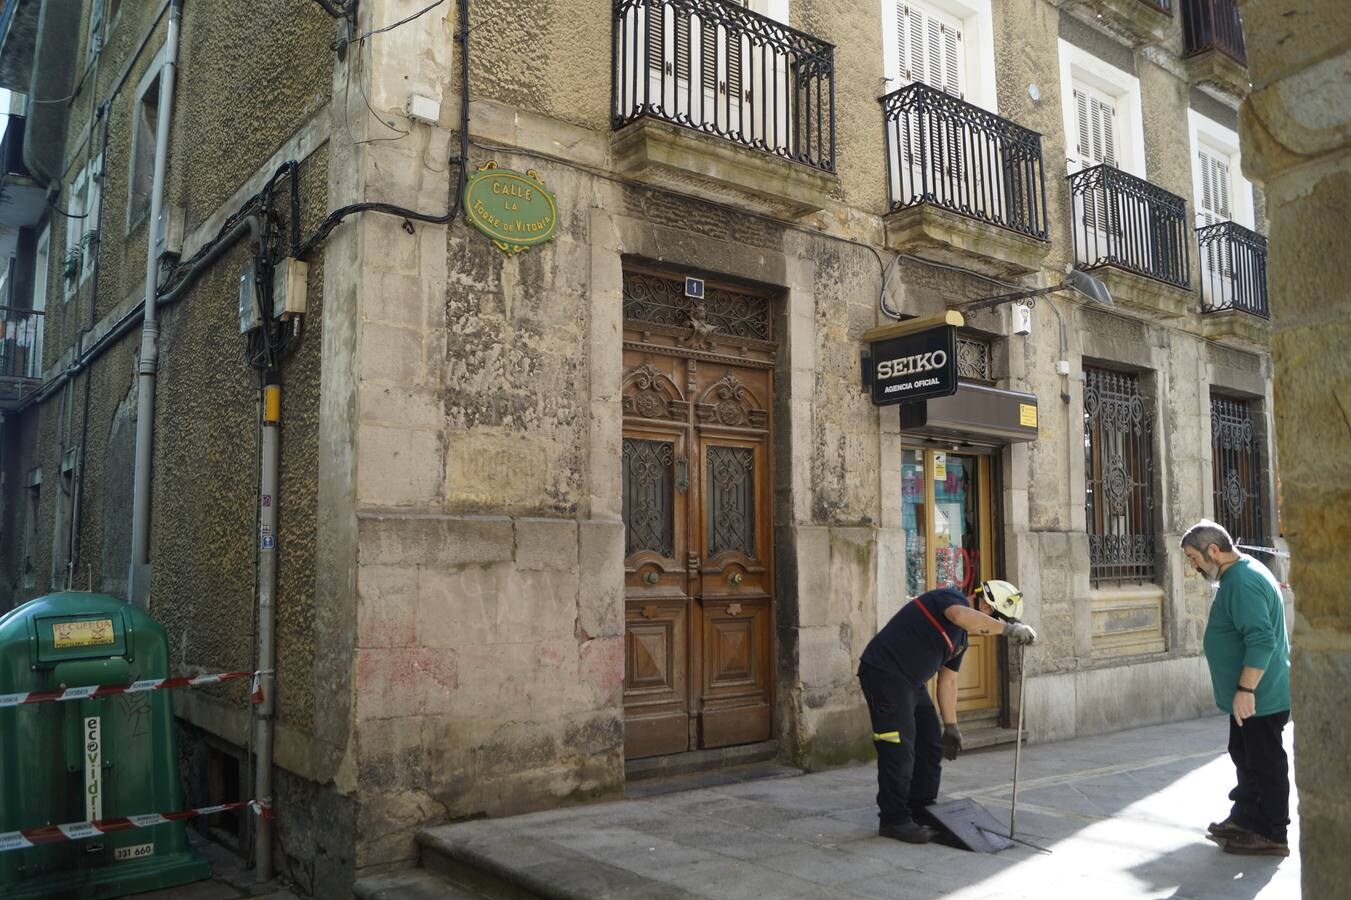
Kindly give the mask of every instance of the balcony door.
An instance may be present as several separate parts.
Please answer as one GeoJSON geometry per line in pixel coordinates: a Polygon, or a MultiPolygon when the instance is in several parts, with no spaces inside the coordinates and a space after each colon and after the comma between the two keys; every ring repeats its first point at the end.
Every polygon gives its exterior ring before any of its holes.
{"type": "MultiPolygon", "coordinates": [[[[997,577],[992,565],[993,531],[989,456],[907,448],[902,453],[902,525],[904,536],[905,588],[908,598],[941,587],[952,587],[970,595],[982,580],[997,577]]],[[[1001,698],[998,638],[973,635],[958,675],[958,711],[965,714],[998,712],[1001,698]]]]}
{"type": "MultiPolygon", "coordinates": [[[[1228,158],[1224,154],[1203,145],[1197,151],[1201,188],[1197,203],[1197,227],[1203,227],[1232,220],[1230,167],[1228,158]]],[[[1204,270],[1203,284],[1209,295],[1205,299],[1213,305],[1222,307],[1230,305],[1233,299],[1231,247],[1228,240],[1216,240],[1207,244],[1202,253],[1201,264],[1204,270]]]]}

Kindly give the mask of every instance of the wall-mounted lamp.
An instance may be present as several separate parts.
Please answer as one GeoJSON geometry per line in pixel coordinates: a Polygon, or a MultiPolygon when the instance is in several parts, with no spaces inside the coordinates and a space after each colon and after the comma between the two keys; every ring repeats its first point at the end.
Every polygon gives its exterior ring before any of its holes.
{"type": "MultiPolygon", "coordinates": [[[[1071,289],[1094,302],[1105,305],[1113,305],[1113,300],[1107,287],[1101,280],[1079,269],[1071,269],[1060,284],[1043,288],[1031,289],[978,299],[959,305],[957,309],[964,313],[994,307],[1004,303],[1014,302],[1028,308],[1035,305],[1035,297],[1071,289]]],[[[1048,303],[1057,318],[1059,326],[1059,356],[1056,367],[1060,376],[1068,376],[1067,342],[1063,317],[1054,303],[1048,303]]],[[[1067,404],[1071,399],[1068,391],[1062,389],[1061,400],[1067,404]]]]}

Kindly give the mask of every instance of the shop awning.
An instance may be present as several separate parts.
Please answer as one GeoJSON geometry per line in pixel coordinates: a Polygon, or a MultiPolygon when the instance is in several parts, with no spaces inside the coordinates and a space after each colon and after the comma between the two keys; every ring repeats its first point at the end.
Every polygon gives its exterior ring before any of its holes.
{"type": "Polygon", "coordinates": [[[958,443],[976,446],[998,446],[1018,442],[1032,442],[1038,438],[1038,412],[1036,395],[962,381],[954,395],[900,406],[900,423],[903,437],[927,439],[946,444],[958,443]]]}

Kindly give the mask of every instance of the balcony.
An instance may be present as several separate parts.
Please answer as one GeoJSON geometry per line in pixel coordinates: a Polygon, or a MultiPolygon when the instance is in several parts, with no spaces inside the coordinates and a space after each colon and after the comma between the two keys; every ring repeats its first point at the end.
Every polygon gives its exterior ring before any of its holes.
{"type": "Polygon", "coordinates": [[[725,0],[615,0],[614,9],[612,116],[616,168],[635,180],[776,215],[798,216],[824,208],[835,183],[834,59],[831,45],[725,0]]]}
{"type": "Polygon", "coordinates": [[[1251,343],[1266,344],[1269,332],[1269,313],[1267,287],[1267,239],[1261,235],[1233,222],[1226,221],[1196,229],[1199,253],[1204,333],[1211,338],[1233,338],[1251,343]]]}
{"type": "Polygon", "coordinates": [[[23,148],[26,120],[23,116],[10,115],[4,125],[3,137],[0,137],[0,247],[4,247],[6,240],[12,241],[17,229],[35,226],[41,220],[46,204],[45,190],[31,177],[23,161],[23,148]]]}
{"type": "MultiPolygon", "coordinates": [[[[42,3],[37,0],[0,0],[0,87],[21,93],[28,93],[37,41],[39,19],[42,3]]],[[[64,6],[76,6],[76,4],[60,4],[64,6]]]]}
{"type": "Polygon", "coordinates": [[[1094,27],[1109,32],[1136,49],[1145,46],[1166,44],[1172,29],[1174,0],[1051,0],[1066,12],[1094,27]]]}
{"type": "Polygon", "coordinates": [[[1103,269],[1098,274],[1106,283],[1117,302],[1169,317],[1183,316],[1188,311],[1189,289],[1189,232],[1184,199],[1150,183],[1104,163],[1069,176],[1073,206],[1072,225],[1076,264],[1085,269],[1103,269]]]}
{"type": "Polygon", "coordinates": [[[991,275],[1011,277],[1036,271],[1049,251],[1046,220],[1045,183],[1039,134],[919,82],[882,97],[887,141],[890,212],[886,218],[886,246],[938,261],[969,266],[991,275]]]}
{"type": "Polygon", "coordinates": [[[0,323],[4,327],[0,337],[0,411],[8,412],[16,409],[41,382],[42,364],[44,312],[3,305],[0,309],[0,323]]]}
{"type": "Polygon", "coordinates": [[[1237,0],[1182,0],[1182,15],[1184,31],[1184,55],[1190,83],[1208,85],[1241,100],[1248,92],[1250,87],[1243,34],[1237,0]]]}

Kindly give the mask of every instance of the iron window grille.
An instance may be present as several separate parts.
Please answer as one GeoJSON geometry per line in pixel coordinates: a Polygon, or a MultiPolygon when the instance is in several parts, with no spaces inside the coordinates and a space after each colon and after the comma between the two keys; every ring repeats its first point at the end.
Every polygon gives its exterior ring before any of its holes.
{"type": "Polygon", "coordinates": [[[1100,164],[1069,176],[1073,207],[1072,225],[1076,262],[1086,269],[1111,265],[1182,288],[1189,288],[1189,241],[1185,199],[1107,164],[1100,164]]]}
{"type": "Polygon", "coordinates": [[[1142,392],[1138,375],[1085,366],[1084,407],[1086,495],[1086,522],[1089,539],[1090,579],[1094,586],[1108,582],[1152,582],[1156,576],[1156,535],[1153,493],[1153,440],[1152,411],[1142,392]]]}
{"type": "Polygon", "coordinates": [[[991,346],[989,341],[980,338],[959,334],[957,338],[957,369],[959,378],[984,383],[992,383],[991,346]]]}
{"type": "Polygon", "coordinates": [[[1267,238],[1233,222],[1221,222],[1196,229],[1201,268],[1202,292],[1202,308],[1204,312],[1239,310],[1263,318],[1269,318],[1267,287],[1267,238]]]}
{"type": "Polygon", "coordinates": [[[1236,542],[1253,546],[1269,546],[1271,542],[1266,530],[1263,508],[1263,484],[1260,441],[1250,401],[1211,394],[1211,421],[1213,488],[1215,520],[1224,526],[1236,542]]]}
{"type": "Polygon", "coordinates": [[[829,172],[835,171],[835,139],[833,46],[727,0],[615,0],[613,27],[612,123],[615,130],[646,116],[722,137],[740,145],[829,172]]]}
{"type": "Polygon", "coordinates": [[[890,208],[892,212],[927,203],[1041,240],[1047,240],[1044,174],[1040,134],[918,81],[883,97],[887,149],[890,208]]]}
{"type": "Polygon", "coordinates": [[[1246,52],[1237,0],[1182,0],[1185,49],[1185,55],[1192,55],[1213,49],[1223,52],[1246,66],[1246,52]]]}
{"type": "Polygon", "coordinates": [[[750,346],[766,345],[773,340],[770,305],[761,297],[708,284],[702,301],[685,296],[683,280],[640,271],[626,270],[623,274],[623,318],[629,322],[673,330],[682,334],[688,331],[694,317],[699,315],[710,327],[710,334],[743,342],[750,346]]]}

